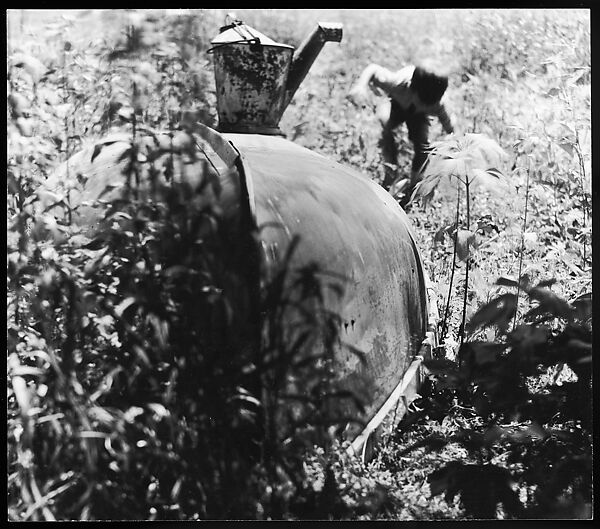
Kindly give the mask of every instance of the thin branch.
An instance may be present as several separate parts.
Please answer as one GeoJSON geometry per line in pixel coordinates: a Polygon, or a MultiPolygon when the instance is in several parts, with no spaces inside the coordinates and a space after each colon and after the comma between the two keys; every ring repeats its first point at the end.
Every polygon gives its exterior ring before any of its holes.
{"type": "MultiPolygon", "coordinates": [[[[468,255],[465,262],[465,285],[464,290],[463,303],[462,320],[460,328],[460,341],[461,347],[464,341],[466,313],[468,293],[469,272],[470,264],[470,259],[468,255]]],[[[470,183],[467,176],[466,180],[467,182],[465,186],[466,192],[466,229],[469,230],[470,228],[470,195],[469,191],[470,183]]]]}
{"type": "MultiPolygon", "coordinates": [[[[44,497],[42,497],[29,507],[27,511],[23,517],[23,522],[30,518],[35,511],[40,508],[44,508],[52,498],[62,493],[66,490],[74,485],[76,481],[71,481],[46,494],[44,497]]],[[[50,513],[51,517],[53,515],[50,513]]]]}
{"type": "MultiPolygon", "coordinates": [[[[443,340],[447,329],[447,322],[449,311],[450,302],[453,283],[456,266],[457,250],[457,235],[455,232],[453,254],[453,259],[450,279],[448,292],[446,305],[444,313],[444,317],[442,325],[441,334],[443,340]]],[[[456,218],[455,229],[457,229],[459,220],[460,210],[460,187],[457,187],[457,195],[456,218]]]]}
{"type": "Polygon", "coordinates": [[[41,510],[45,520],[48,521],[56,521],[56,518],[46,505],[46,501],[42,496],[40,492],[34,477],[33,472],[30,471],[29,475],[29,479],[30,489],[34,497],[37,508],[41,510]]]}
{"type": "Polygon", "coordinates": [[[525,205],[523,222],[521,234],[521,243],[519,255],[518,282],[517,288],[516,299],[516,307],[514,316],[513,321],[513,329],[515,328],[516,322],[521,284],[521,280],[522,266],[524,250],[524,235],[526,227],[528,207],[529,188],[531,167],[531,160],[532,159],[528,158],[529,163],[527,173],[526,186],[525,205]]]}
{"type": "MultiPolygon", "coordinates": [[[[587,223],[587,219],[589,216],[589,205],[585,188],[585,179],[586,177],[584,160],[579,139],[579,135],[576,129],[576,137],[575,150],[578,157],[580,177],[580,181],[583,197],[584,208],[583,209],[583,227],[585,231],[587,223]]],[[[583,243],[583,265],[585,268],[587,261],[587,247],[585,234],[584,232],[583,243]]]]}

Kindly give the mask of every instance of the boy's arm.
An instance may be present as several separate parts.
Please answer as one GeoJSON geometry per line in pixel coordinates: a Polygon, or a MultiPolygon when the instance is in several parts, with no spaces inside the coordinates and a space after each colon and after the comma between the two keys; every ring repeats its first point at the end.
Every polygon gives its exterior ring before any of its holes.
{"type": "Polygon", "coordinates": [[[439,105],[437,109],[436,114],[441,123],[444,130],[447,134],[453,134],[454,130],[450,117],[447,112],[445,107],[443,103],[439,103],[439,105]]]}
{"type": "Polygon", "coordinates": [[[367,97],[369,88],[379,96],[382,92],[388,94],[395,87],[397,83],[394,72],[376,64],[369,64],[363,71],[348,96],[351,101],[358,101],[367,97]]]}
{"type": "Polygon", "coordinates": [[[387,94],[396,86],[397,82],[395,73],[384,67],[374,64],[369,64],[363,71],[357,82],[357,85],[365,88],[368,87],[377,89],[387,94]]]}

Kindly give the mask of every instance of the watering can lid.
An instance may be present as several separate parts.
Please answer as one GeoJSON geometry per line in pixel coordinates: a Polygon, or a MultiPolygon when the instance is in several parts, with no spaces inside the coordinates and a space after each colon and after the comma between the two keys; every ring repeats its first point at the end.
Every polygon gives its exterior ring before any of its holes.
{"type": "Polygon", "coordinates": [[[222,45],[232,43],[241,43],[246,42],[250,43],[257,42],[263,45],[275,46],[285,48],[289,48],[293,49],[293,47],[285,44],[278,43],[260,32],[236,19],[232,24],[225,26],[221,28],[221,33],[214,38],[211,42],[213,44],[222,45]]]}

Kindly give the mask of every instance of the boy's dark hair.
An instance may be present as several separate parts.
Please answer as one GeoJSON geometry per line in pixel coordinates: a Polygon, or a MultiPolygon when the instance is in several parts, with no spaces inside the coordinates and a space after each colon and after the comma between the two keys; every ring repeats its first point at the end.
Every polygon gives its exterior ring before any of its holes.
{"type": "Polygon", "coordinates": [[[448,79],[446,75],[434,73],[434,72],[421,66],[416,66],[411,81],[411,90],[417,93],[422,102],[430,105],[438,102],[442,97],[448,86],[448,79]]]}

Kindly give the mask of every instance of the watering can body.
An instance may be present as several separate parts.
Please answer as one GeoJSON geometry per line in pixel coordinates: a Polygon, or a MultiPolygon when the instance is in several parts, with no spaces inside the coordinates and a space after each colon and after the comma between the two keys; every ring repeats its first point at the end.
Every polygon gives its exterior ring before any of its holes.
{"type": "Polygon", "coordinates": [[[221,131],[236,130],[240,132],[259,132],[265,134],[279,133],[278,124],[283,111],[286,83],[294,49],[290,46],[276,43],[255,30],[250,30],[246,25],[237,25],[223,32],[212,41],[213,47],[214,64],[218,117],[221,131]]]}
{"type": "Polygon", "coordinates": [[[223,27],[220,34],[211,41],[213,46],[210,50],[214,57],[214,65],[217,107],[220,132],[231,132],[267,134],[281,134],[278,124],[283,113],[323,46],[327,42],[340,42],[342,35],[341,25],[333,23],[321,23],[306,38],[297,50],[286,44],[277,43],[257,30],[235,20],[231,24],[223,27]]]}

